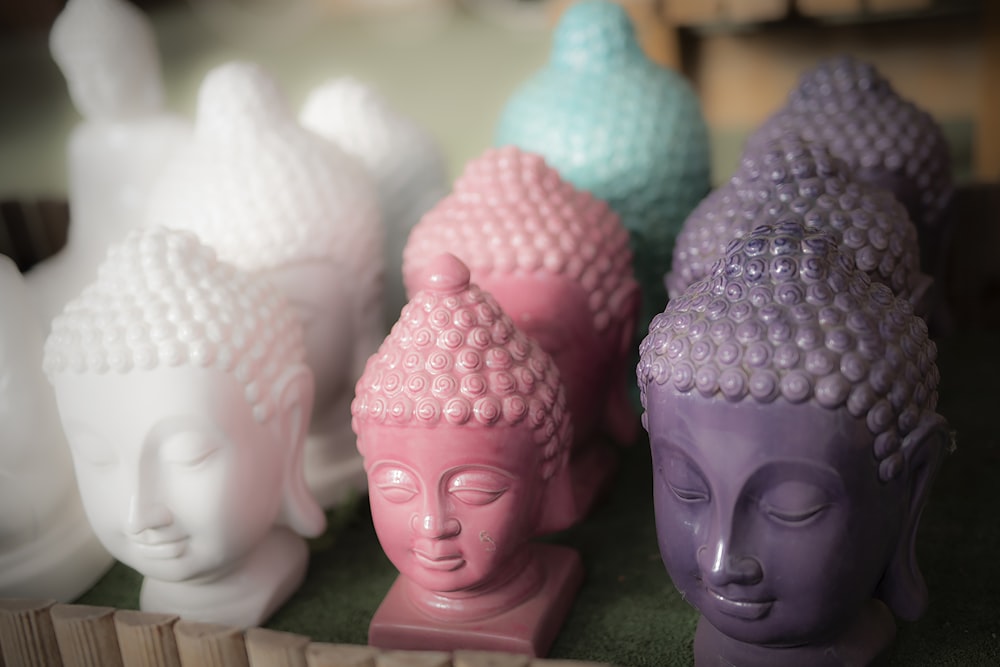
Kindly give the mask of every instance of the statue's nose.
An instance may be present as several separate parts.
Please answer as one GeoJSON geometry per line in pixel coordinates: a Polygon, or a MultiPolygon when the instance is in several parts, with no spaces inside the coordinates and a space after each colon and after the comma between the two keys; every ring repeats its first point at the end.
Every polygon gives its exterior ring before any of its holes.
{"type": "Polygon", "coordinates": [[[763,577],[763,570],[759,561],[753,556],[735,549],[731,539],[721,536],[698,548],[697,561],[704,581],[711,586],[723,587],[730,584],[747,585],[753,585],[759,583],[763,577]]]}
{"type": "Polygon", "coordinates": [[[461,531],[461,524],[456,518],[446,516],[440,512],[429,512],[427,513],[415,513],[411,519],[411,527],[415,533],[424,537],[439,539],[457,536],[461,531]]]}

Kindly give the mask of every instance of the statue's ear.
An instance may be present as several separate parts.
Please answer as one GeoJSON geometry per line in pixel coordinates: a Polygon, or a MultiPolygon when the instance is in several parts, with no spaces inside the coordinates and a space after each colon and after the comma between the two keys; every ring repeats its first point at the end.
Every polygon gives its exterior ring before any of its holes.
{"type": "MultiPolygon", "coordinates": [[[[577,517],[577,510],[569,462],[570,458],[570,449],[568,445],[563,452],[551,477],[545,481],[545,488],[538,514],[538,519],[535,534],[540,536],[562,531],[572,526],[577,517]]],[[[572,443],[572,427],[568,419],[563,425],[562,437],[566,438],[566,443],[572,443]]]]}
{"type": "Polygon", "coordinates": [[[918,426],[904,438],[901,449],[905,462],[902,481],[906,497],[904,501],[905,512],[903,528],[895,551],[877,591],[877,596],[885,602],[896,615],[905,620],[915,620],[923,614],[928,602],[927,588],[919,569],[916,556],[916,537],[921,514],[928,498],[931,486],[945,454],[950,449],[952,436],[944,419],[939,415],[931,413],[924,416],[918,426]]]}
{"type": "Polygon", "coordinates": [[[274,384],[272,393],[275,407],[274,424],[283,445],[288,451],[286,462],[280,521],[299,534],[308,537],[313,537],[322,533],[326,524],[325,515],[307,487],[304,471],[304,450],[312,413],[315,388],[312,371],[304,364],[296,364],[281,374],[274,384]]]}
{"type": "Polygon", "coordinates": [[[629,378],[635,378],[632,370],[635,353],[635,335],[641,300],[639,285],[633,281],[618,303],[613,306],[616,320],[622,322],[616,341],[611,341],[616,347],[615,364],[624,359],[624,368],[615,368],[611,371],[623,376],[610,378],[611,383],[605,415],[605,430],[619,444],[632,444],[639,435],[639,423],[629,397],[628,386],[629,378]]]}

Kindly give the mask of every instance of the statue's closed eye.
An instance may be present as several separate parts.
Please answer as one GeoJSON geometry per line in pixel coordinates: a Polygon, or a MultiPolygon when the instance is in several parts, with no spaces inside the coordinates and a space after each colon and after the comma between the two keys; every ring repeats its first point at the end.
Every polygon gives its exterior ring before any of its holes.
{"type": "Polygon", "coordinates": [[[780,523],[798,526],[805,526],[832,506],[832,502],[825,490],[811,483],[795,480],[788,480],[780,483],[765,492],[760,499],[759,504],[762,511],[772,519],[780,523]]]}
{"type": "Polygon", "coordinates": [[[497,472],[484,469],[468,469],[462,471],[451,478],[448,485],[448,490],[450,494],[465,504],[474,505],[487,505],[499,499],[510,487],[510,478],[497,472]]]}
{"type": "Polygon", "coordinates": [[[206,461],[219,450],[217,444],[199,432],[188,431],[172,435],[161,446],[159,451],[160,459],[166,463],[187,467],[196,467],[206,461]]]}
{"type": "Polygon", "coordinates": [[[71,451],[76,459],[96,467],[108,467],[117,463],[118,459],[116,452],[110,447],[96,438],[85,434],[76,434],[70,439],[71,451]]]}
{"type": "Polygon", "coordinates": [[[394,503],[404,503],[413,499],[419,491],[419,486],[413,475],[406,470],[387,466],[379,466],[371,476],[371,485],[387,500],[394,503]]]}

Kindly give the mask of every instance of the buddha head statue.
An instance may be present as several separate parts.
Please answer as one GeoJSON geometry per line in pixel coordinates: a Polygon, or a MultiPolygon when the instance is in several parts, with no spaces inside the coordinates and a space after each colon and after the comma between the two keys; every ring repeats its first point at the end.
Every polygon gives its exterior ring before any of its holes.
{"type": "Polygon", "coordinates": [[[576,440],[583,443],[601,429],[619,441],[630,442],[635,436],[636,424],[621,371],[630,357],[639,301],[627,231],[607,204],[563,180],[540,156],[512,147],[493,149],[469,163],[450,195],[439,202],[414,228],[404,250],[403,278],[412,296],[428,264],[441,252],[453,253],[469,267],[474,282],[491,293],[520,330],[532,338],[556,361],[565,388],[576,440]]]}
{"type": "Polygon", "coordinates": [[[328,466],[334,470],[345,456],[357,456],[349,424],[349,407],[354,383],[384,334],[381,310],[383,238],[374,186],[362,166],[330,142],[299,126],[274,80],[255,64],[232,62],[210,71],[200,88],[194,141],[179,150],[155,186],[147,216],[148,223],[191,231],[217,252],[220,258],[281,288],[303,325],[306,359],[315,376],[316,396],[308,455],[311,487],[324,507],[339,495],[342,479],[322,477],[328,466]]]}
{"type": "Polygon", "coordinates": [[[842,251],[875,282],[887,284],[895,295],[911,303],[918,314],[925,313],[925,299],[931,280],[921,271],[917,233],[904,208],[889,191],[856,179],[843,161],[832,156],[826,147],[790,132],[748,148],[739,167],[727,183],[711,192],[688,217],[674,247],[674,257],[665,281],[670,298],[678,297],[688,286],[708,275],[717,260],[723,256],[732,239],[744,237],[758,226],[779,222],[797,222],[811,230],[823,230],[831,234],[842,251]]]}
{"type": "Polygon", "coordinates": [[[540,155],[570,183],[607,202],[629,232],[635,256],[635,269],[643,294],[643,323],[661,310],[666,297],[661,278],[669,266],[673,244],[685,218],[710,189],[710,158],[708,132],[696,93],[681,74],[650,61],[637,42],[634,27],[624,6],[609,0],[588,0],[571,4],[561,16],[553,34],[549,61],[515,91],[505,104],[495,134],[496,146],[514,145],[540,155]]]}
{"type": "Polygon", "coordinates": [[[53,25],[50,34],[50,48],[52,56],[66,79],[73,104],[84,118],[91,121],[117,121],[160,111],[163,105],[164,93],[155,34],[147,17],[131,3],[124,0],[69,0],[53,25]]]}
{"type": "MultiPolygon", "coordinates": [[[[93,282],[54,319],[44,350],[44,369],[55,389],[60,418],[70,446],[86,514],[100,540],[115,557],[145,576],[141,604],[145,610],[171,610],[168,600],[178,584],[193,583],[208,597],[226,581],[239,580],[258,552],[272,543],[275,535],[315,536],[324,530],[325,517],[304,483],[303,450],[312,407],[313,381],[305,362],[300,324],[280,291],[216,259],[215,253],[189,233],[150,227],[132,231],[121,244],[112,247],[93,282]]],[[[241,586],[267,587],[267,576],[246,576],[241,586]]],[[[211,600],[199,616],[228,623],[210,614],[211,600]]],[[[292,544],[301,545],[304,572],[305,546],[296,536],[292,544]]]]}
{"type": "MultiPolygon", "coordinates": [[[[845,161],[855,178],[889,190],[906,208],[919,233],[924,262],[928,262],[931,251],[941,240],[942,228],[947,224],[946,211],[954,190],[948,143],[941,128],[929,114],[898,94],[889,81],[870,63],[843,55],[819,63],[803,74],[784,105],[747,140],[749,148],[790,130],[800,133],[804,139],[823,144],[835,156],[845,161]]],[[[924,263],[924,270],[933,268],[924,263]]]]}
{"type": "Polygon", "coordinates": [[[895,627],[887,608],[906,619],[915,619],[926,607],[927,593],[914,556],[917,525],[933,476],[951,437],[936,410],[938,376],[935,347],[921,318],[914,316],[908,303],[855,267],[828,233],[780,222],[734,240],[706,278],[691,285],[655,318],[642,345],[637,372],[653,458],[655,514],[662,558],[677,589],[702,615],[695,644],[696,658],[716,665],[718,653],[734,664],[840,664],[846,655],[863,656],[850,664],[864,664],[894,636],[895,627]]]}
{"type": "Polygon", "coordinates": [[[444,253],[426,264],[422,279],[413,283],[415,294],[358,381],[352,409],[353,425],[368,476],[371,510],[376,532],[385,553],[407,581],[409,598],[426,614],[443,618],[488,616],[517,605],[539,589],[538,573],[525,548],[530,537],[561,528],[562,515],[551,512],[553,495],[563,492],[571,426],[556,365],[544,350],[518,330],[493,297],[470,282],[469,270],[455,257],[444,253]]]}
{"type": "Polygon", "coordinates": [[[386,322],[394,322],[406,300],[401,274],[402,253],[408,234],[424,213],[447,193],[446,166],[442,150],[432,135],[412,119],[398,112],[378,90],[354,78],[343,77],[327,81],[310,91],[300,113],[302,125],[330,140],[365,166],[374,178],[386,233],[385,260],[386,271],[385,292],[386,322]]]}
{"type": "Polygon", "coordinates": [[[5,314],[0,323],[0,597],[27,597],[71,601],[91,587],[113,562],[94,536],[83,514],[71,460],[60,425],[53,395],[41,369],[43,333],[34,316],[31,297],[14,262],[0,255],[0,300],[5,314]]]}

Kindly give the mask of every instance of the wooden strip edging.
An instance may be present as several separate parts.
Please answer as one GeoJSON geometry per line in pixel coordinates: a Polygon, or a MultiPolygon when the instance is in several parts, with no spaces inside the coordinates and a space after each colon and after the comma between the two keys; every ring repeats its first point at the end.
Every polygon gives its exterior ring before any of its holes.
{"type": "Polygon", "coordinates": [[[611,667],[602,663],[536,659],[521,655],[459,650],[454,652],[381,650],[368,646],[312,642],[306,636],[260,628],[241,629],[223,625],[182,620],[175,616],[84,605],[55,604],[52,600],[0,599],[0,667],[418,667],[611,667]]]}

